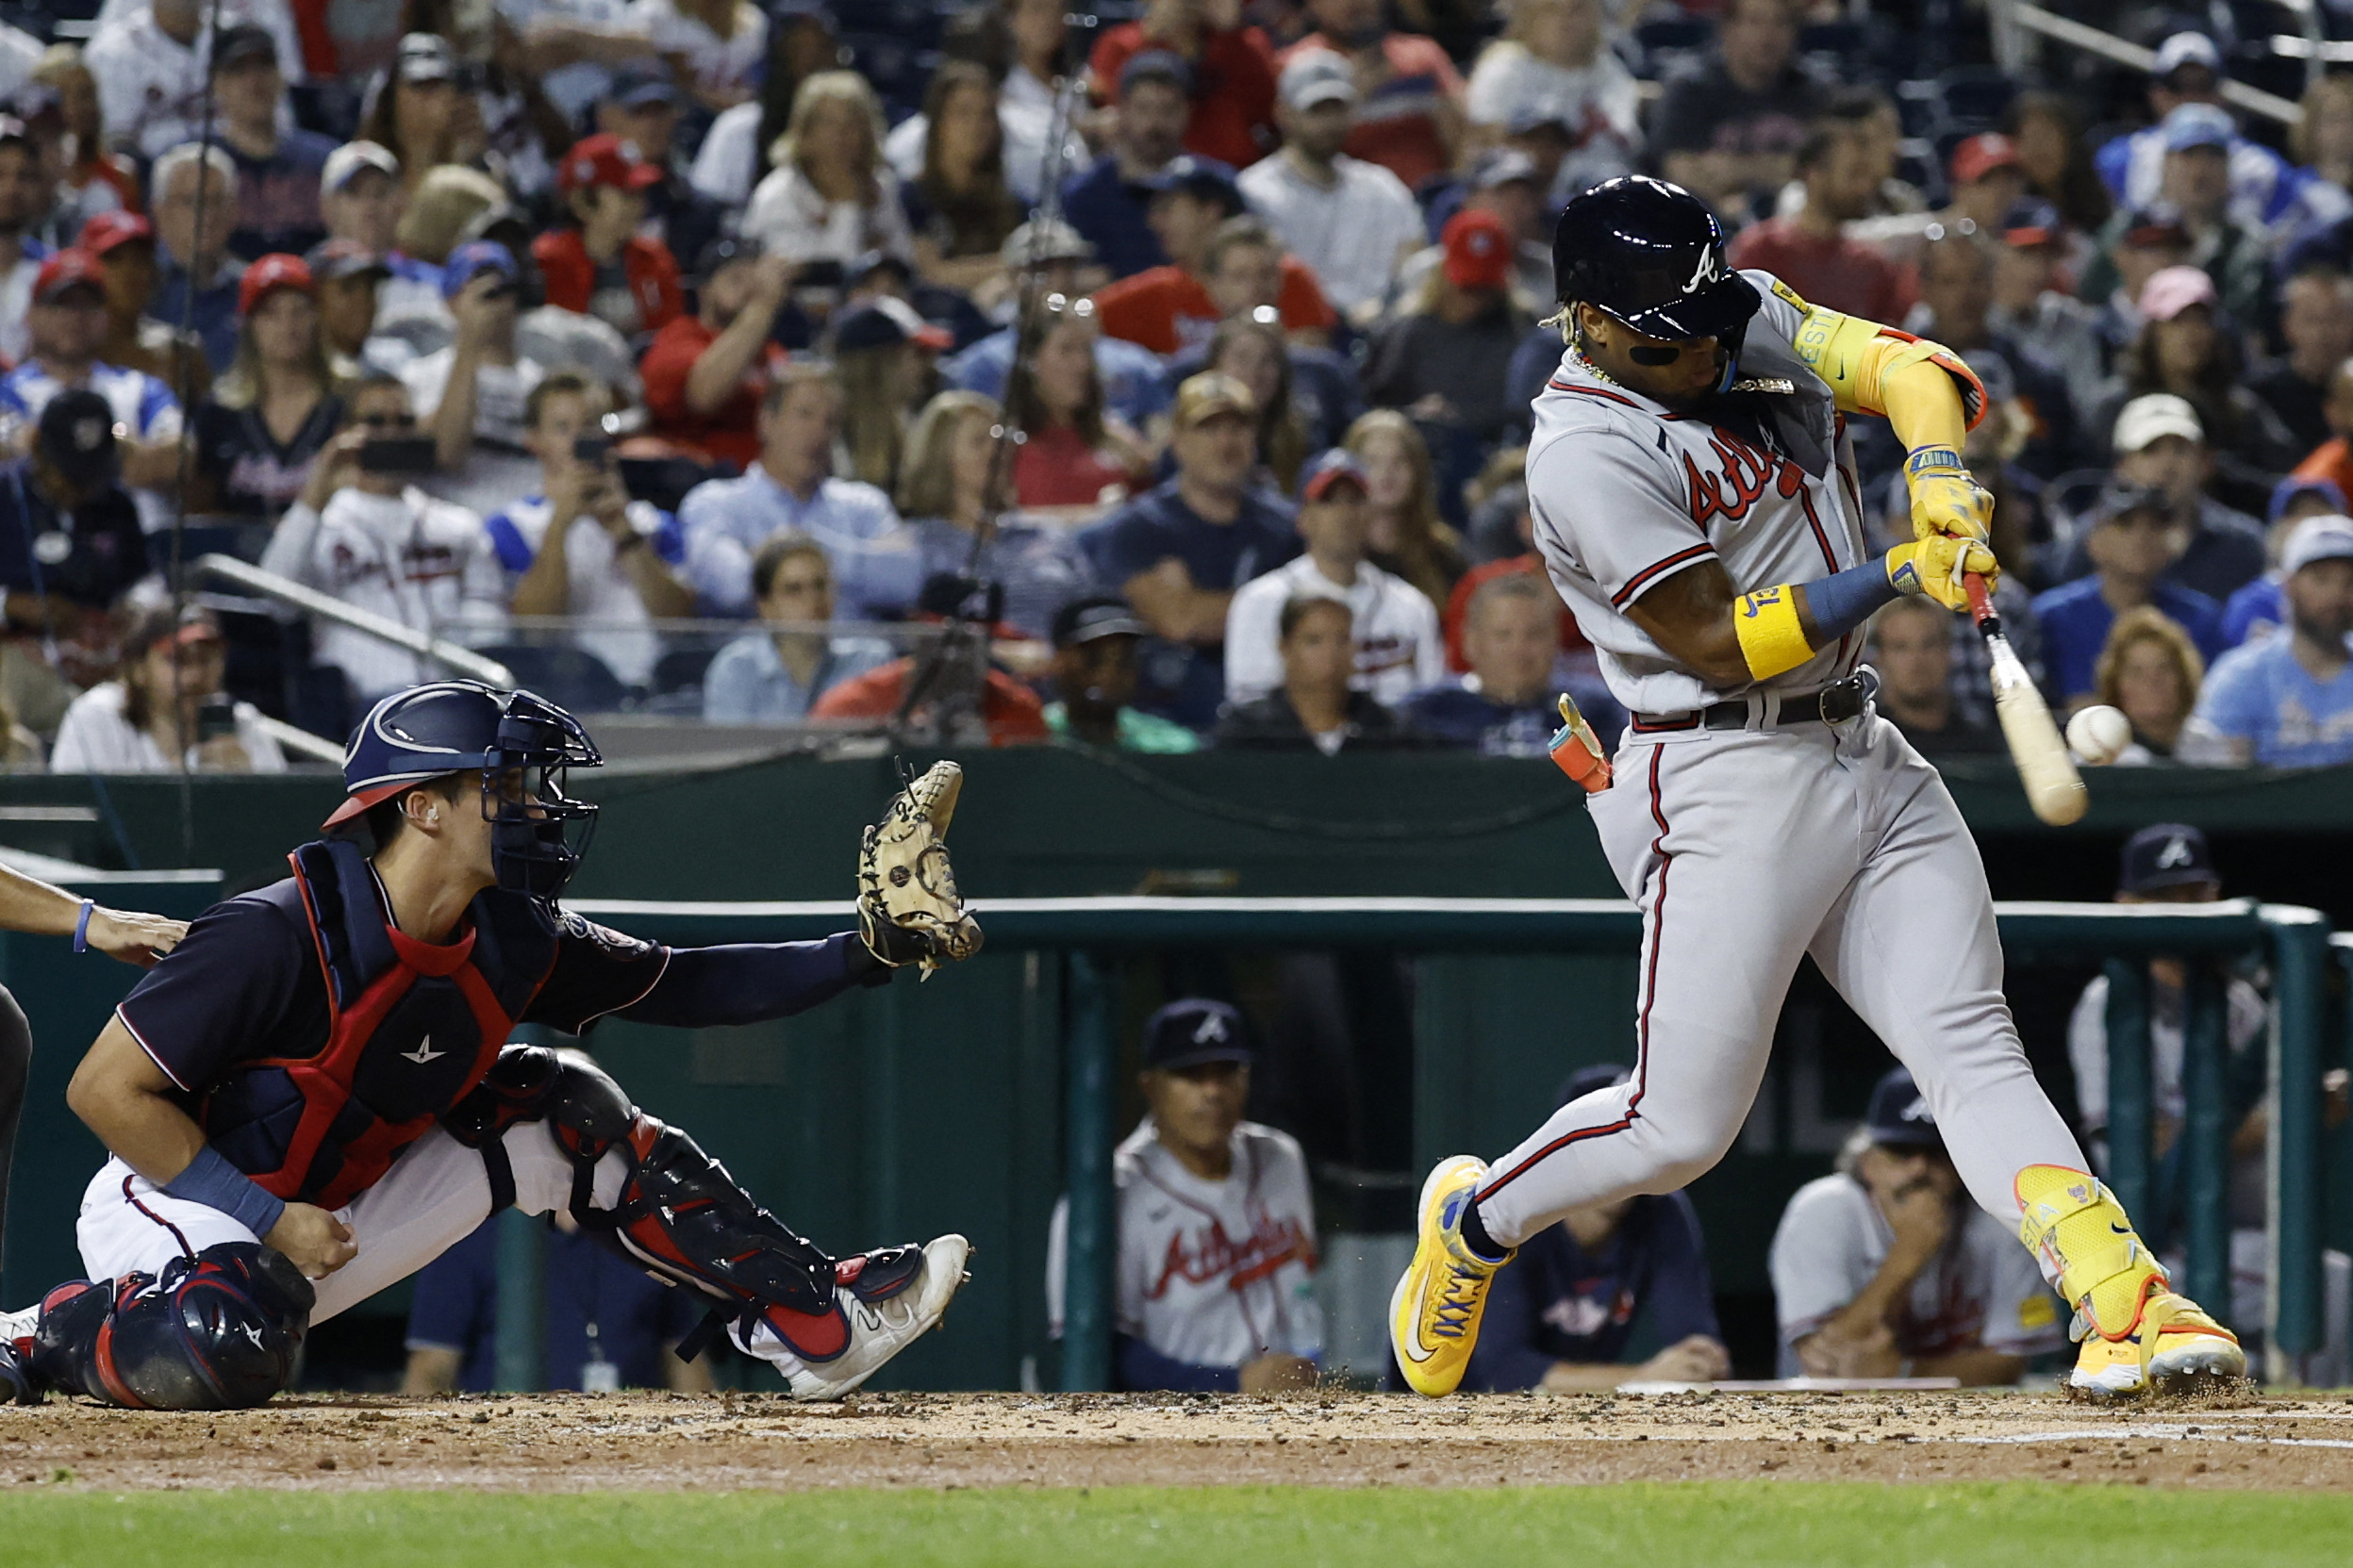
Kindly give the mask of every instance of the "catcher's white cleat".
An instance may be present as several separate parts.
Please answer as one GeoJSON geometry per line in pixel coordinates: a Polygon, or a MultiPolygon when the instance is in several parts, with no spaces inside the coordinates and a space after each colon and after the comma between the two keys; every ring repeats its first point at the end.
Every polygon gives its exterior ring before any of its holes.
{"type": "Polygon", "coordinates": [[[804,1403],[838,1398],[855,1389],[904,1347],[938,1324],[955,1292],[969,1279],[965,1267],[972,1249],[967,1238],[952,1232],[922,1246],[920,1267],[870,1284],[863,1277],[864,1259],[843,1260],[836,1302],[848,1325],[847,1347],[820,1362],[803,1360],[786,1375],[794,1399],[804,1403]]]}

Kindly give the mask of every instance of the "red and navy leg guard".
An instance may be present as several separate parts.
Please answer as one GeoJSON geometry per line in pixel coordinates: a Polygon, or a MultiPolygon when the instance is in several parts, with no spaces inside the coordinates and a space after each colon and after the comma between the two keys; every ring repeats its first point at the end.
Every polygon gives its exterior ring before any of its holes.
{"type": "Polygon", "coordinates": [[[264,1403],[290,1382],[315,1297],[312,1286],[281,1253],[257,1244],[229,1242],[170,1262],[159,1276],[133,1272],[110,1283],[83,1280],[59,1286],[46,1296],[24,1365],[37,1390],[59,1389],[124,1408],[192,1411],[251,1408],[264,1403]]]}

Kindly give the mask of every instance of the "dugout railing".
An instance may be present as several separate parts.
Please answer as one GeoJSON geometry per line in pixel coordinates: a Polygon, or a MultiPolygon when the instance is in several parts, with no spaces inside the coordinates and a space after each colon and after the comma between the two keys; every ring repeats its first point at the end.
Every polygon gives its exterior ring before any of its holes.
{"type": "MultiPolygon", "coordinates": [[[[2243,900],[2204,905],[2004,902],[1995,906],[2007,963],[2102,963],[2109,979],[2111,1180],[2134,1213],[2152,1213],[2157,1165],[2146,960],[2162,955],[2184,959],[2189,975],[2184,1068],[2185,1121],[2179,1134],[2179,1237],[2187,1257],[2185,1287],[2201,1300],[2227,1303],[2229,1281],[2228,1190],[2233,1121],[2227,1085],[2227,966],[2251,957],[2269,967],[2271,1006],[2264,1101],[2269,1111],[2268,1183],[2273,1267],[2265,1314],[2268,1371],[2280,1381],[2320,1343],[2324,1203],[2321,1091],[2331,951],[2329,926],[2318,911],[2243,900]]],[[[1118,1138],[1119,959],[1159,950],[1387,949],[1409,952],[1630,956],[1640,949],[1641,919],[1626,901],[1599,900],[1126,898],[984,900],[976,904],[991,951],[1055,951],[1063,956],[1062,1030],[1069,1252],[1060,1387],[1077,1392],[1109,1387],[1114,1313],[1115,1216],[1111,1156],[1118,1138]]],[[[689,903],[593,900],[573,906],[647,937],[674,943],[804,939],[841,928],[840,903],[689,903]]],[[[2353,974],[2353,942],[2337,937],[2334,957],[2353,974]]]]}

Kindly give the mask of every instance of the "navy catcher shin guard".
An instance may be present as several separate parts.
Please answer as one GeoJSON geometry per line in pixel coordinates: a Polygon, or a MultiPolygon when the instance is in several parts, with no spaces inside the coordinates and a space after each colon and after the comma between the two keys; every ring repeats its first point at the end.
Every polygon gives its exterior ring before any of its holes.
{"type": "Polygon", "coordinates": [[[135,1272],[111,1282],[79,1280],[56,1288],[45,1297],[25,1365],[38,1387],[65,1390],[123,1408],[193,1411],[252,1408],[262,1404],[290,1383],[315,1297],[312,1286],[282,1254],[256,1243],[224,1243],[170,1262],[159,1276],[135,1272]]]}
{"type": "Polygon", "coordinates": [[[614,1250],[658,1279],[692,1289],[713,1301],[712,1315],[678,1347],[689,1360],[730,1322],[750,1329],[765,1322],[803,1362],[820,1363],[839,1357],[850,1345],[850,1325],[836,1297],[839,1286],[866,1300],[882,1300],[902,1292],[921,1270],[920,1247],[899,1247],[838,1261],[773,1218],[688,1135],[638,1110],[616,1081],[583,1053],[523,1047],[505,1049],[477,1091],[443,1119],[455,1138],[485,1153],[496,1204],[512,1201],[514,1186],[498,1136],[518,1121],[540,1120],[574,1167],[570,1208],[576,1221],[614,1250]],[[594,1167],[614,1148],[625,1154],[630,1171],[610,1209],[591,1207],[594,1167]]]}

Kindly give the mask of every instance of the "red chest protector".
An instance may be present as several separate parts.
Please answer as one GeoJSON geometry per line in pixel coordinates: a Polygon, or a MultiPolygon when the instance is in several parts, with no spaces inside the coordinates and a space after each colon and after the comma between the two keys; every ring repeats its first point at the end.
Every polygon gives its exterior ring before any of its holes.
{"type": "Polygon", "coordinates": [[[323,975],[328,1006],[328,1034],[316,1053],[241,1062],[207,1097],[199,1118],[215,1147],[273,1196],[334,1210],[383,1177],[395,1156],[480,1082],[555,962],[557,937],[552,917],[535,900],[495,890],[477,896],[456,940],[441,946],[413,941],[389,926],[373,872],[356,844],[335,840],[303,846],[290,856],[295,875],[261,893],[305,923],[323,975]]]}

